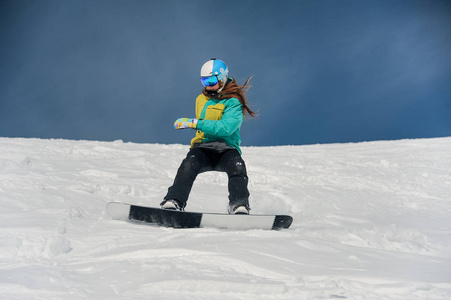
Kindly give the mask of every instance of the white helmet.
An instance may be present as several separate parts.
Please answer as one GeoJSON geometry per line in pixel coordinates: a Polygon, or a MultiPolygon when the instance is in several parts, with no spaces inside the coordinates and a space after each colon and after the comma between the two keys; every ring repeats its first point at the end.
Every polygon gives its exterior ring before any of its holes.
{"type": "Polygon", "coordinates": [[[224,62],[215,58],[213,58],[202,65],[201,72],[201,79],[202,83],[206,86],[211,85],[215,85],[218,81],[222,81],[222,87],[217,91],[219,92],[224,88],[227,83],[228,79],[228,68],[224,62]]]}

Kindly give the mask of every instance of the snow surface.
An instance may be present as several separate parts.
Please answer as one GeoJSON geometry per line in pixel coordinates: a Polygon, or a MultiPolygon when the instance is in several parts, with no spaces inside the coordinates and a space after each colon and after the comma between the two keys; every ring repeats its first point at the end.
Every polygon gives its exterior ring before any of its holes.
{"type": "MultiPolygon", "coordinates": [[[[211,228],[191,229],[172,229],[112,220],[106,213],[105,205],[111,201],[157,206],[171,184],[178,167],[188,150],[187,145],[167,145],[109,142],[0,138],[0,299],[296,299],[451,299],[451,138],[388,141],[351,144],[267,147],[243,147],[243,155],[249,172],[252,213],[291,214],[295,218],[291,229],[278,231],[262,230],[237,231],[211,228]]],[[[227,205],[227,179],[225,174],[215,172],[198,175],[186,210],[192,211],[225,212],[227,205]]]]}

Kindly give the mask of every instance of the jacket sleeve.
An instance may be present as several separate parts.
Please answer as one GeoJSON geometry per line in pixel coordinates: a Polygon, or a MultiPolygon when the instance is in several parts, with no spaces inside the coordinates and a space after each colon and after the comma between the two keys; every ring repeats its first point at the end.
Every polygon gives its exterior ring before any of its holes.
{"type": "Polygon", "coordinates": [[[219,120],[199,120],[197,125],[197,129],[204,132],[206,138],[213,137],[225,137],[229,136],[238,129],[239,129],[243,121],[243,114],[242,105],[237,98],[234,98],[229,99],[230,103],[225,107],[223,117],[219,120]]]}

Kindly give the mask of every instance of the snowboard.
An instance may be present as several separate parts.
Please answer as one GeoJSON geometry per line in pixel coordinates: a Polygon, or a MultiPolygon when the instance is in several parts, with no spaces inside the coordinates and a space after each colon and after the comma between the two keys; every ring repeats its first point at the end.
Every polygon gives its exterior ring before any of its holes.
{"type": "Polygon", "coordinates": [[[292,222],[293,218],[288,215],[235,215],[216,213],[206,213],[169,210],[158,208],[128,204],[119,202],[111,202],[107,204],[107,212],[114,220],[128,220],[161,226],[176,228],[191,228],[212,227],[224,229],[240,229],[242,230],[255,229],[276,230],[284,228],[289,228],[292,222]]]}

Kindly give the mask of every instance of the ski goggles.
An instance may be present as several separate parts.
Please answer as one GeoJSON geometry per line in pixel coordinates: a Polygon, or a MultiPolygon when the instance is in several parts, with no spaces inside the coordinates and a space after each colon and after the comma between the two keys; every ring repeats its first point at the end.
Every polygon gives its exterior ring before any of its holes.
{"type": "Polygon", "coordinates": [[[218,76],[211,76],[207,77],[202,77],[201,80],[202,84],[206,87],[211,86],[215,86],[219,81],[217,77],[218,76]]]}

